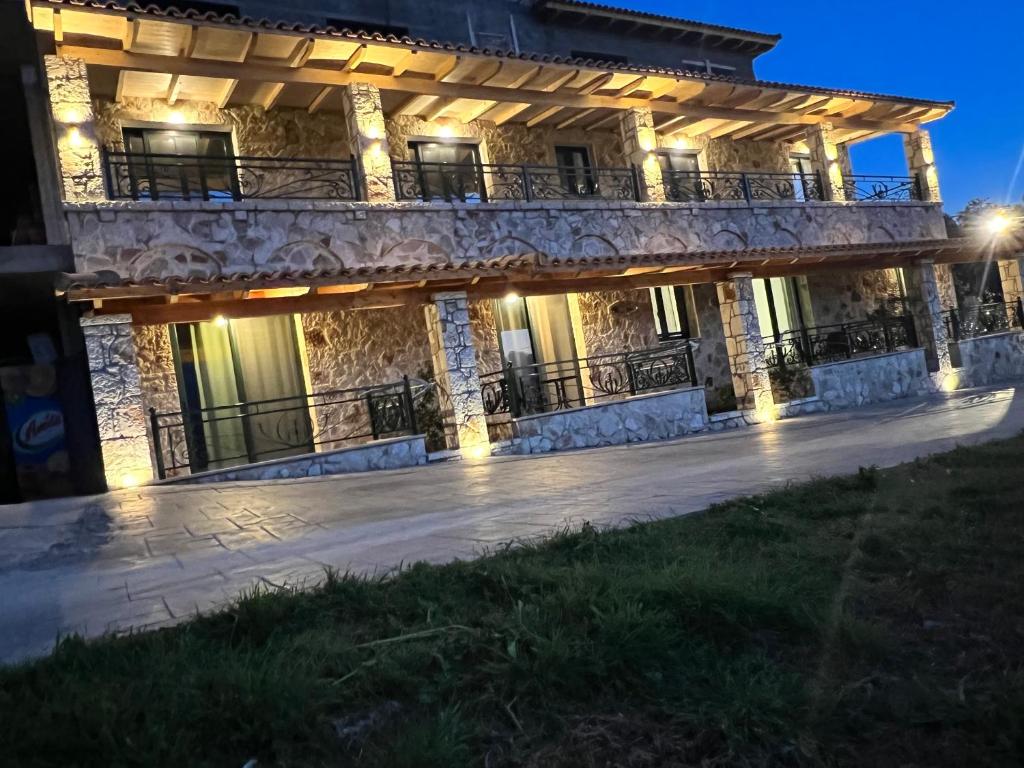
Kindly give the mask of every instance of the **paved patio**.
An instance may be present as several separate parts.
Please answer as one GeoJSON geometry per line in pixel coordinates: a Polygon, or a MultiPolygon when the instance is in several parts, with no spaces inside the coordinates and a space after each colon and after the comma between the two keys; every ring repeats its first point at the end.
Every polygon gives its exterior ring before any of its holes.
{"type": "Polygon", "coordinates": [[[87,634],[169,624],[214,607],[261,581],[274,585],[308,583],[321,577],[325,566],[368,573],[419,560],[438,562],[470,557],[509,540],[536,536],[585,519],[601,526],[688,513],[726,499],[818,475],[851,472],[864,465],[891,465],[956,446],[1015,435],[1024,429],[1024,389],[982,390],[826,415],[817,415],[746,429],[667,442],[542,456],[440,464],[406,470],[303,480],[187,487],[150,487],[90,498],[0,507],[0,661],[13,661],[48,651],[58,633],[77,631],[87,634]]]}

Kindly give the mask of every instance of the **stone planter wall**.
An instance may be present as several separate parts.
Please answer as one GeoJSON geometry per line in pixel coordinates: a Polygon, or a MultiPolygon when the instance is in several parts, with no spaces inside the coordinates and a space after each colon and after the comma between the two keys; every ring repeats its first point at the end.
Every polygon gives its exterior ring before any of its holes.
{"type": "Polygon", "coordinates": [[[426,463],[427,457],[423,435],[376,440],[370,443],[328,452],[306,454],[189,475],[165,480],[161,484],[194,484],[244,480],[268,480],[309,477],[410,467],[426,463]]]}
{"type": "Polygon", "coordinates": [[[1024,379],[1024,332],[1012,331],[957,342],[951,345],[959,350],[960,367],[956,372],[959,376],[959,387],[976,387],[1000,382],[1024,379]]]}
{"type": "Polygon", "coordinates": [[[518,440],[518,453],[534,454],[560,450],[605,446],[674,438],[706,429],[708,422],[703,387],[642,395],[626,399],[557,412],[523,417],[514,421],[514,429],[518,440]]]}
{"type": "Polygon", "coordinates": [[[817,398],[826,410],[835,410],[889,401],[902,398],[925,395],[934,390],[932,381],[926,365],[924,352],[921,348],[815,366],[810,369],[817,398]]]}

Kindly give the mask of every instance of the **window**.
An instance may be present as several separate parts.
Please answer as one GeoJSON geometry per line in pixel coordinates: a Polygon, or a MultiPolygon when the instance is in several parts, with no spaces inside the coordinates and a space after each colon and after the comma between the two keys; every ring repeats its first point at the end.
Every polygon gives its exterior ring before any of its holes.
{"type": "Polygon", "coordinates": [[[820,196],[815,194],[815,172],[809,156],[804,154],[792,154],[789,159],[791,172],[793,176],[793,184],[795,200],[802,201],[820,199],[820,196]]]}
{"type": "Polygon", "coordinates": [[[324,25],[340,30],[346,29],[357,32],[376,33],[386,36],[409,37],[409,28],[405,26],[388,24],[371,21],[364,21],[334,17],[327,17],[324,25]]]}
{"type": "Polygon", "coordinates": [[[790,332],[802,330],[813,325],[809,293],[805,278],[772,278],[754,280],[754,291],[761,333],[765,338],[778,338],[790,332]]]}
{"type": "Polygon", "coordinates": [[[656,329],[659,339],[663,341],[693,338],[700,334],[694,307],[692,288],[688,286],[664,286],[650,289],[656,329]]]}
{"type": "Polygon", "coordinates": [[[486,192],[478,145],[471,143],[445,142],[409,142],[417,165],[423,201],[457,199],[464,202],[486,202],[486,192]]]}
{"type": "Polygon", "coordinates": [[[598,52],[582,50],[571,50],[570,54],[573,58],[588,59],[596,61],[602,61],[610,63],[627,64],[629,59],[624,55],[598,52]]]}
{"type": "Polygon", "coordinates": [[[597,190],[590,159],[589,152],[586,147],[572,146],[555,146],[555,157],[563,187],[571,194],[583,197],[595,194],[597,190]]]}
{"type": "Polygon", "coordinates": [[[683,60],[682,64],[688,69],[709,74],[716,75],[728,76],[732,74],[736,71],[736,67],[713,62],[707,58],[702,60],[683,60]]]}
{"type": "Polygon", "coordinates": [[[239,191],[230,133],[223,131],[205,131],[126,128],[124,132],[124,143],[128,158],[129,180],[137,197],[146,199],[194,197],[215,200],[231,200],[238,196],[239,191]]]}
{"type": "Polygon", "coordinates": [[[658,154],[659,163],[661,167],[666,195],[669,200],[675,202],[696,202],[704,199],[703,188],[699,175],[698,153],[691,151],[663,151],[658,154]]]}
{"type": "Polygon", "coordinates": [[[694,173],[699,172],[698,153],[694,151],[663,151],[658,154],[659,163],[663,171],[674,171],[694,173]]]}

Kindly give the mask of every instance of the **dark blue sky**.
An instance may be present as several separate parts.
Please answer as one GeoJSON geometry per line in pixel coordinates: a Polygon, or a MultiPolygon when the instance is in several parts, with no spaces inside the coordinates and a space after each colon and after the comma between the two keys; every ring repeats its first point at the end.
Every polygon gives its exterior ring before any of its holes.
{"type": "MultiPolygon", "coordinates": [[[[969,3],[945,0],[858,0],[851,2],[776,0],[683,0],[597,0],[635,9],[784,35],[776,49],[756,60],[756,72],[760,78],[802,84],[838,87],[957,102],[950,116],[929,124],[947,213],[956,213],[972,197],[986,197],[999,202],[1019,202],[1024,194],[1024,171],[1019,170],[1024,144],[1024,0],[979,0],[969,3]]],[[[906,169],[899,137],[885,137],[853,146],[855,172],[904,174],[906,169]]]]}

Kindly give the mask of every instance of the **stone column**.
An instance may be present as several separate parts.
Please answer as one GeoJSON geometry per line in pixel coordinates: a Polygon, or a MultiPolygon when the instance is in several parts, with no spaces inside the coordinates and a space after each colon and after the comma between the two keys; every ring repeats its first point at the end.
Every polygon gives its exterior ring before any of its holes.
{"type": "Polygon", "coordinates": [[[918,342],[924,348],[929,371],[944,377],[951,373],[953,368],[950,355],[948,337],[935,264],[929,260],[922,261],[904,269],[904,273],[909,303],[914,319],[918,342]]]}
{"type": "Polygon", "coordinates": [[[718,298],[732,379],[738,407],[742,409],[753,409],[762,414],[774,414],[774,403],[763,341],[758,318],[751,273],[735,273],[729,275],[726,281],[716,283],[718,298]]]}
{"type": "Polygon", "coordinates": [[[918,129],[913,132],[904,134],[903,139],[904,148],[909,174],[917,179],[920,186],[921,196],[924,201],[935,202],[941,202],[941,196],[929,131],[922,129],[918,129]]]}
{"type": "Polygon", "coordinates": [[[438,293],[432,296],[432,302],[425,307],[428,333],[436,381],[447,392],[454,418],[454,425],[460,451],[465,458],[481,458],[491,453],[480,381],[470,325],[467,294],[463,291],[438,293]]]}
{"type": "Polygon", "coordinates": [[[342,88],[344,114],[347,126],[352,154],[358,161],[362,177],[364,199],[369,202],[386,202],[395,200],[391,163],[383,110],[379,91],[376,86],[362,83],[354,83],[342,88]]]}
{"type": "Polygon", "coordinates": [[[95,122],[85,60],[46,55],[44,61],[47,77],[50,109],[55,129],[55,135],[64,199],[68,201],[98,201],[106,198],[100,147],[95,130],[95,122]]]}
{"type": "Polygon", "coordinates": [[[85,341],[106,479],[110,488],[131,486],[153,479],[151,456],[141,389],[141,379],[133,339],[130,315],[107,315],[81,319],[85,341]]]}
{"type": "Polygon", "coordinates": [[[846,196],[843,175],[843,158],[834,139],[834,129],[830,122],[823,122],[806,128],[806,143],[809,149],[813,168],[821,177],[824,199],[834,201],[846,201],[846,196]]]}
{"type": "Polygon", "coordinates": [[[1020,298],[1024,298],[1024,280],[1022,280],[1021,260],[1015,260],[997,261],[1004,301],[1009,302],[1015,301],[1020,298]]]}
{"type": "Polygon", "coordinates": [[[637,169],[640,199],[645,202],[665,202],[665,194],[660,163],[654,151],[657,146],[657,138],[655,133],[652,113],[649,108],[632,108],[623,112],[620,117],[620,128],[627,162],[637,169]]]}

